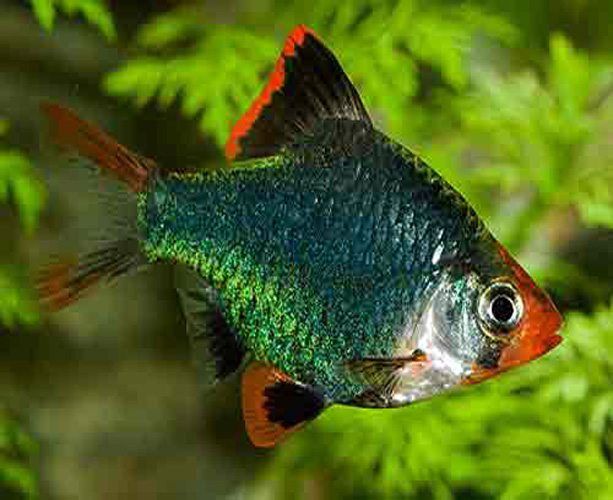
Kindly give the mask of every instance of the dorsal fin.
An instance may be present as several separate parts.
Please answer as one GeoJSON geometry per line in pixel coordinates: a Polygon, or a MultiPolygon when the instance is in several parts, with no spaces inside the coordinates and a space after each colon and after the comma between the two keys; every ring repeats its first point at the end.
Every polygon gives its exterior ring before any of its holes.
{"type": "Polygon", "coordinates": [[[273,155],[284,146],[292,143],[300,136],[310,134],[321,121],[328,119],[344,119],[360,121],[371,127],[371,121],[356,90],[334,56],[318,39],[311,29],[301,25],[291,32],[266,86],[247,111],[238,121],[233,128],[226,146],[226,155],[229,160],[242,160],[273,155]]]}

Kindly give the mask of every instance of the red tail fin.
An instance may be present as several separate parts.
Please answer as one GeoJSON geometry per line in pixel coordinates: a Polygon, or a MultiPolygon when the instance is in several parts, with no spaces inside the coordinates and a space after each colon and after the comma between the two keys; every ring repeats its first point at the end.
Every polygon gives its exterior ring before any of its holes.
{"type": "Polygon", "coordinates": [[[97,164],[100,168],[108,171],[129,186],[132,191],[139,192],[145,188],[149,174],[155,165],[153,161],[133,153],[95,126],[81,119],[72,111],[57,104],[51,103],[43,103],[40,108],[50,122],[53,141],[63,148],[73,150],[97,164]]]}
{"type": "Polygon", "coordinates": [[[36,286],[36,287],[42,306],[51,311],[59,310],[67,306],[75,301],[91,286],[100,280],[100,275],[95,273],[75,279],[74,272],[78,265],[76,262],[64,262],[50,265],[41,271],[36,286]]]}
{"type": "Polygon", "coordinates": [[[141,256],[139,252],[138,241],[132,237],[110,243],[106,246],[78,257],[51,264],[41,270],[36,281],[36,289],[42,306],[51,311],[57,311],[71,304],[80,298],[95,285],[102,281],[110,281],[122,275],[139,264],[141,256]]]}

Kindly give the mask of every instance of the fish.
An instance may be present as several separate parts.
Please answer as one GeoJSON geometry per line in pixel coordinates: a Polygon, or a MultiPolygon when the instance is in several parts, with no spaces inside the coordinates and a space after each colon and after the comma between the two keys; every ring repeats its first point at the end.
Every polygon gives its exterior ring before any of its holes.
{"type": "Polygon", "coordinates": [[[335,56],[311,29],[301,24],[290,33],[265,87],[230,132],[225,151],[229,166],[207,171],[162,168],[156,162],[129,150],[103,131],[57,103],[42,103],[53,141],[63,149],[83,157],[122,186],[137,215],[125,216],[95,250],[51,264],[40,272],[36,286],[42,305],[53,311],[67,307],[97,285],[160,262],[171,262],[194,356],[213,384],[242,371],[241,401],[247,435],[256,447],[274,447],[334,404],[371,408],[392,408],[407,405],[453,389],[478,383],[544,355],[561,342],[562,317],[549,297],[490,232],[481,218],[455,189],[413,152],[385,135],[373,123],[357,91],[335,56]]]}

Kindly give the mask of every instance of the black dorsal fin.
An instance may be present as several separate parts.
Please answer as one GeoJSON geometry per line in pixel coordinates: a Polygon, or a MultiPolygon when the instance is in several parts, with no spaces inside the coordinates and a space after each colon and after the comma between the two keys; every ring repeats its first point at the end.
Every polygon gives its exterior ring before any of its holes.
{"type": "Polygon", "coordinates": [[[310,134],[318,124],[327,119],[344,119],[363,122],[371,127],[371,121],[358,93],[334,56],[318,39],[313,31],[301,24],[291,32],[266,86],[247,111],[234,126],[226,146],[226,155],[229,160],[243,160],[274,155],[284,146],[292,143],[301,136],[310,134]]]}
{"type": "Polygon", "coordinates": [[[196,366],[200,377],[206,384],[219,381],[236,371],[241,365],[244,355],[244,350],[219,309],[215,292],[197,272],[185,266],[176,264],[175,273],[175,283],[181,302],[185,317],[187,332],[196,366]]]}

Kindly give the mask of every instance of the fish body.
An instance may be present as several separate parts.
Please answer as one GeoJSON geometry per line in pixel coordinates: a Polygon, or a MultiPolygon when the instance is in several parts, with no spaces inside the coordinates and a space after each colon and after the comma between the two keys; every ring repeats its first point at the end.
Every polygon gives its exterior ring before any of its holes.
{"type": "Polygon", "coordinates": [[[352,376],[343,362],[367,357],[389,358],[414,343],[409,332],[430,294],[445,274],[450,259],[464,259],[493,250],[494,240],[460,196],[417,157],[376,130],[360,128],[350,122],[325,124],[314,149],[302,144],[272,159],[257,160],[246,166],[209,174],[176,175],[157,179],[145,194],[140,215],[146,251],[150,259],[179,261],[196,269],[219,292],[220,306],[232,329],[256,359],[272,364],[295,379],[317,387],[330,401],[350,403],[365,390],[364,383],[352,376]],[[342,126],[352,130],[352,148],[343,156],[328,153],[325,140],[336,141],[342,126]]]}
{"type": "Polygon", "coordinates": [[[67,305],[98,280],[115,277],[140,264],[169,260],[186,271],[177,284],[186,316],[188,334],[200,358],[211,357],[218,380],[239,369],[247,356],[252,360],[243,375],[243,412],[249,436],[257,446],[272,446],[333,403],[383,408],[398,406],[429,397],[459,385],[478,382],[544,354],[560,342],[561,318],[550,299],[496,240],[464,198],[421,159],[374,127],[354,88],[333,56],[308,28],[299,27],[291,33],[266,87],[231,132],[226,152],[234,167],[210,172],[165,172],[151,161],[134,154],[70,112],[54,105],[47,107],[58,143],[76,150],[123,181],[136,195],[138,219],[116,241],[70,265],[48,271],[39,287],[43,298],[56,308],[67,305]]]}

